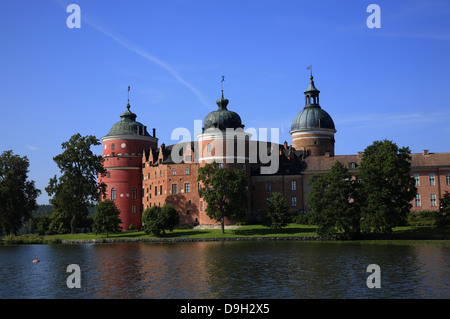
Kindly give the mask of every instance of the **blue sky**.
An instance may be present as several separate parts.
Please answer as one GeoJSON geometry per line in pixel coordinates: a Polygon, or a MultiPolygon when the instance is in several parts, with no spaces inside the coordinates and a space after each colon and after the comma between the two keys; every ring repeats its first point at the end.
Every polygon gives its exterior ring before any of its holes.
{"type": "MultiPolygon", "coordinates": [[[[156,130],[160,143],[172,144],[171,135],[173,128],[184,127],[194,131],[194,120],[203,120],[206,114],[217,108],[215,101],[220,96],[221,76],[225,76],[224,93],[230,101],[228,108],[238,113],[247,128],[280,128],[280,143],[292,141],[289,133],[291,122],[304,105],[304,91],[310,82],[307,66],[312,65],[316,87],[321,91],[320,104],[333,117],[336,127],[336,155],[353,154],[363,150],[375,140],[389,139],[401,146],[409,146],[414,154],[428,148],[431,152],[450,152],[450,2],[445,0],[372,1],[230,0],[130,0],[126,1],[100,0],[1,0],[0,5],[0,111],[0,151],[12,149],[15,154],[27,155],[30,161],[30,177],[43,192],[38,201],[41,205],[49,202],[44,189],[53,175],[60,174],[52,158],[61,152],[61,144],[77,132],[102,138],[126,109],[127,89],[131,85],[130,98],[131,110],[137,114],[137,120],[156,130]],[[66,26],[67,6],[73,2],[81,7],[81,29],[71,29],[66,26]],[[381,7],[381,29],[371,29],[366,26],[367,6],[373,2],[381,7]]],[[[94,150],[100,154],[101,146],[94,150]]]]}

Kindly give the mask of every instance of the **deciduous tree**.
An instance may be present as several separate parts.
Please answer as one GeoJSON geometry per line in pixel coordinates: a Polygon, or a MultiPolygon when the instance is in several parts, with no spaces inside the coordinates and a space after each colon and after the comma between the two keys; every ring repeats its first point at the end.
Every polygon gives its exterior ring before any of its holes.
{"type": "Polygon", "coordinates": [[[28,181],[29,161],[26,156],[22,157],[13,154],[12,150],[8,150],[3,152],[0,157],[0,229],[4,231],[8,234],[12,233],[17,235],[17,230],[22,226],[24,222],[30,219],[32,211],[37,208],[36,199],[41,191],[35,187],[34,181],[28,181]]]}
{"type": "Polygon", "coordinates": [[[392,233],[392,228],[403,223],[412,206],[411,202],[415,197],[417,191],[414,180],[410,173],[411,160],[410,151],[408,147],[399,148],[396,144],[388,140],[376,141],[365,149],[358,175],[358,178],[361,182],[361,230],[366,233],[371,232],[392,233]]]}
{"type": "Polygon", "coordinates": [[[120,212],[115,203],[115,202],[109,199],[105,199],[97,204],[95,208],[95,213],[93,217],[93,227],[96,234],[106,233],[107,238],[110,233],[116,233],[120,231],[120,227],[121,219],[119,218],[120,212]]]}
{"type": "Polygon", "coordinates": [[[237,169],[233,170],[225,168],[219,168],[217,162],[212,162],[198,169],[198,180],[201,184],[199,191],[199,195],[207,202],[206,212],[209,217],[217,221],[221,221],[221,230],[223,235],[224,231],[224,224],[225,218],[236,220],[242,218],[247,210],[247,193],[246,189],[247,183],[247,176],[245,171],[237,169]]]}
{"type": "Polygon", "coordinates": [[[322,175],[315,175],[310,178],[309,182],[312,188],[307,198],[307,203],[311,208],[310,219],[317,227],[318,235],[324,237],[330,237],[338,232],[342,232],[343,236],[350,238],[356,237],[359,232],[359,223],[360,219],[359,206],[359,198],[357,192],[357,182],[352,177],[347,168],[342,165],[338,160],[336,162],[329,173],[322,175]]]}
{"type": "MultiPolygon", "coordinates": [[[[89,213],[87,207],[97,202],[100,198],[100,196],[105,194],[106,185],[97,183],[98,174],[106,175],[106,171],[103,166],[103,159],[101,155],[95,155],[92,151],[90,147],[100,145],[99,139],[91,135],[82,136],[78,133],[71,137],[69,141],[62,143],[63,152],[53,158],[62,174],[59,178],[55,175],[50,181],[46,191],[51,197],[50,202],[53,206],[53,218],[63,223],[69,223],[70,227],[71,233],[75,233],[77,224],[89,213]]],[[[68,226],[58,225],[62,229],[68,226]]]]}

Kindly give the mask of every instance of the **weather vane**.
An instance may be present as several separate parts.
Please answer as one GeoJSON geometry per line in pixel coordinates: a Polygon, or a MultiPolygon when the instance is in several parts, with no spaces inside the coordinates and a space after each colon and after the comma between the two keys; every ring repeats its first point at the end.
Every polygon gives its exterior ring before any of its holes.
{"type": "Polygon", "coordinates": [[[129,103],[129,98],[130,86],[128,86],[128,105],[129,103]]]}
{"type": "Polygon", "coordinates": [[[311,65],[307,67],[307,70],[311,70],[310,73],[311,71],[311,75],[312,77],[312,65],[311,65]]]}

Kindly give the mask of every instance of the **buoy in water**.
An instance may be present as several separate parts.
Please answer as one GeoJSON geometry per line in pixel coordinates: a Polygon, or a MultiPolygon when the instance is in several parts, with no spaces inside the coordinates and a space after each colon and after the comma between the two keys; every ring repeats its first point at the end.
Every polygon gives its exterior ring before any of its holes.
{"type": "Polygon", "coordinates": [[[38,260],[38,256],[37,255],[35,260],[33,260],[33,263],[37,263],[41,261],[38,260]]]}

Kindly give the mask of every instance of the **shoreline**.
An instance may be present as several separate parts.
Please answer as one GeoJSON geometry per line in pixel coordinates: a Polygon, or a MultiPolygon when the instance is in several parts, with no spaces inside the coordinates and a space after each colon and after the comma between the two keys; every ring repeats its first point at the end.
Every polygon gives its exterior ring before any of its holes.
{"type": "Polygon", "coordinates": [[[371,238],[361,238],[352,240],[348,240],[337,238],[327,238],[325,239],[318,236],[270,236],[240,237],[222,237],[200,238],[179,237],[165,238],[109,238],[87,239],[62,239],[60,244],[89,244],[96,243],[94,244],[111,243],[159,243],[192,242],[219,242],[234,241],[238,242],[265,241],[314,241],[318,242],[333,241],[340,241],[351,242],[375,240],[388,240],[392,241],[403,240],[450,240],[450,236],[446,235],[431,235],[429,236],[405,236],[401,237],[385,236],[378,236],[371,238]]]}

